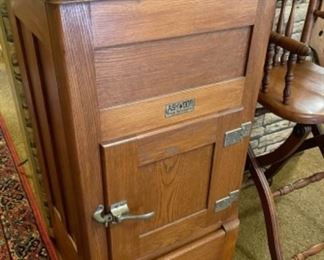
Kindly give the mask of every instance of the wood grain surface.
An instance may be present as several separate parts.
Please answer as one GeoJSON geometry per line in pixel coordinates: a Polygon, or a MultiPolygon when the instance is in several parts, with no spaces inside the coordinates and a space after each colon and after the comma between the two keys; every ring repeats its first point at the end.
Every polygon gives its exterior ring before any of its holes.
{"type": "Polygon", "coordinates": [[[73,0],[51,0],[44,2],[12,0],[12,10],[24,29],[20,49],[26,42],[31,50],[20,56],[20,61],[31,68],[24,78],[31,93],[30,101],[39,117],[36,121],[46,168],[51,169],[50,192],[54,200],[52,208],[55,237],[60,240],[56,245],[62,259],[124,259],[190,259],[194,258],[215,259],[232,259],[239,224],[237,201],[221,212],[215,212],[215,202],[227,196],[231,192],[240,188],[249,138],[228,147],[224,147],[225,133],[252,119],[262,75],[262,69],[275,1],[264,0],[228,1],[197,0],[191,1],[177,0],[105,1],[77,2],[73,0]],[[107,228],[90,218],[98,204],[104,204],[107,211],[110,205],[127,199],[130,214],[138,215],[154,211],[156,217],[145,221],[126,221],[107,228]],[[195,106],[191,110],[172,117],[166,116],[165,110],[167,105],[181,102],[185,100],[194,100],[195,106]],[[33,6],[37,15],[32,16],[33,6]]]}
{"type": "Polygon", "coordinates": [[[144,0],[138,1],[132,0],[130,1],[102,1],[91,3],[91,12],[94,41],[94,46],[97,48],[125,44],[163,39],[195,34],[248,26],[254,24],[258,0],[246,0],[242,3],[235,0],[219,1],[210,0],[198,1],[176,0],[144,0]]]}
{"type": "MultiPolygon", "coordinates": [[[[70,171],[64,174],[71,174],[73,181],[73,186],[68,188],[73,190],[74,198],[73,205],[66,205],[78,212],[71,220],[75,222],[78,227],[75,238],[78,249],[77,255],[81,259],[108,259],[107,239],[105,230],[99,225],[95,225],[91,217],[99,202],[103,202],[101,169],[98,145],[99,131],[99,123],[95,85],[95,72],[93,60],[93,50],[91,34],[91,22],[89,8],[89,4],[81,3],[73,5],[51,5],[47,7],[47,11],[52,50],[52,57],[54,62],[63,121],[68,158],[70,162],[70,171]]],[[[70,254],[60,249],[63,259],[65,254],[70,254]]]]}
{"type": "Polygon", "coordinates": [[[162,260],[187,260],[196,259],[213,260],[218,258],[222,253],[225,242],[225,233],[222,229],[201,239],[195,242],[177,250],[169,254],[157,259],[162,260]]]}
{"type": "Polygon", "coordinates": [[[108,48],[97,50],[95,55],[97,82],[97,89],[99,104],[101,109],[129,103],[150,98],[173,93],[186,89],[190,89],[235,78],[244,76],[245,74],[251,28],[249,27],[204,34],[166,40],[162,40],[113,48],[108,48]]]}
{"type": "Polygon", "coordinates": [[[236,108],[240,108],[242,101],[242,95],[245,79],[239,78],[222,83],[209,85],[164,96],[157,98],[145,100],[141,102],[134,103],[123,106],[118,106],[113,108],[100,111],[101,127],[101,133],[102,141],[118,138],[124,135],[130,135],[183,121],[189,119],[196,118],[203,115],[210,114],[236,108]],[[165,117],[165,106],[172,103],[189,99],[195,99],[196,105],[194,111],[190,113],[186,113],[176,116],[168,118],[165,117]]]}

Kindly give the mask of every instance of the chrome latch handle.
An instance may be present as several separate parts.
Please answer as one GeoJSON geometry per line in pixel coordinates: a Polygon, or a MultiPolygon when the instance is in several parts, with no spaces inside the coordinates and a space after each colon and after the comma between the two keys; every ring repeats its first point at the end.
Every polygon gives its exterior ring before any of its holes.
{"type": "Polygon", "coordinates": [[[103,205],[99,205],[95,211],[93,215],[93,219],[97,221],[98,223],[105,224],[106,228],[110,223],[113,224],[117,224],[122,222],[131,220],[135,221],[140,220],[147,220],[152,218],[155,214],[154,212],[138,215],[133,215],[129,214],[129,209],[127,203],[127,201],[122,201],[111,205],[110,210],[109,212],[105,213],[105,208],[103,205]]]}
{"type": "Polygon", "coordinates": [[[107,227],[109,226],[107,225],[113,221],[112,215],[110,214],[105,214],[105,210],[103,205],[98,205],[98,206],[94,213],[93,214],[93,219],[99,223],[103,224],[107,227]]]}
{"type": "Polygon", "coordinates": [[[118,217],[117,216],[118,223],[125,221],[132,220],[148,220],[152,218],[155,214],[155,212],[151,212],[149,213],[148,213],[140,215],[122,215],[118,217]]]}

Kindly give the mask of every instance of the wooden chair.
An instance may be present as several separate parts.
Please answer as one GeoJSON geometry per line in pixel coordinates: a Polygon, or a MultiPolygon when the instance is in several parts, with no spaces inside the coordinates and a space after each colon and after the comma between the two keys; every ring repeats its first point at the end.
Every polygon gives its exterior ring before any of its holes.
{"type": "Polygon", "coordinates": [[[324,67],[324,19],[317,19],[313,28],[312,35],[312,36],[310,39],[310,45],[315,52],[316,56],[315,54],[316,62],[319,64],[323,67],[324,67]]]}
{"type": "MultiPolygon", "coordinates": [[[[267,110],[285,119],[295,122],[296,124],[291,134],[285,142],[273,152],[258,157],[257,158],[250,147],[248,154],[247,166],[257,187],[263,208],[267,231],[269,248],[273,260],[283,259],[280,238],[278,232],[278,226],[277,215],[273,198],[287,194],[324,178],[324,172],[320,172],[282,188],[272,193],[269,184],[274,176],[293,155],[310,148],[318,147],[324,157],[324,135],[321,131],[319,125],[324,123],[324,68],[312,63],[308,57],[312,54],[310,42],[314,42],[314,33],[313,29],[316,24],[324,19],[324,0],[310,0],[302,34],[300,42],[291,38],[293,31],[297,0],[293,0],[288,21],[285,23],[285,16],[288,0],[282,0],[282,5],[276,32],[271,33],[264,72],[264,76],[258,100],[267,110]],[[307,138],[311,132],[313,137],[307,138]],[[264,166],[269,166],[265,171],[264,166]]],[[[323,242],[298,255],[298,259],[302,259],[319,252],[323,247],[323,242]]],[[[316,31],[319,37],[324,33],[316,31]]],[[[323,49],[322,45],[318,44],[323,49]]]]}

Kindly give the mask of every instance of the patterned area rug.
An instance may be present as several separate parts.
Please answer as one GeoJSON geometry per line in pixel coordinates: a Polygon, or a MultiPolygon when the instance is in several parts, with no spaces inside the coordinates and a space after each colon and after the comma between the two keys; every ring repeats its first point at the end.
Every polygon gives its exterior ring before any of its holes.
{"type": "Polygon", "coordinates": [[[12,142],[0,114],[0,260],[14,260],[26,259],[30,260],[39,259],[47,259],[56,260],[55,251],[47,234],[45,226],[42,220],[26,177],[21,167],[18,167],[18,157],[13,147],[12,142]]]}

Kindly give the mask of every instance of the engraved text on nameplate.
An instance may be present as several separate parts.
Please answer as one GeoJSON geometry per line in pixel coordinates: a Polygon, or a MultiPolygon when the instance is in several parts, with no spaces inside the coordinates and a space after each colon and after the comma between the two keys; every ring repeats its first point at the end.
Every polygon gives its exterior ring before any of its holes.
{"type": "Polygon", "coordinates": [[[194,111],[195,107],[195,99],[190,99],[182,101],[168,104],[165,107],[165,116],[166,118],[178,115],[185,113],[194,111]]]}

